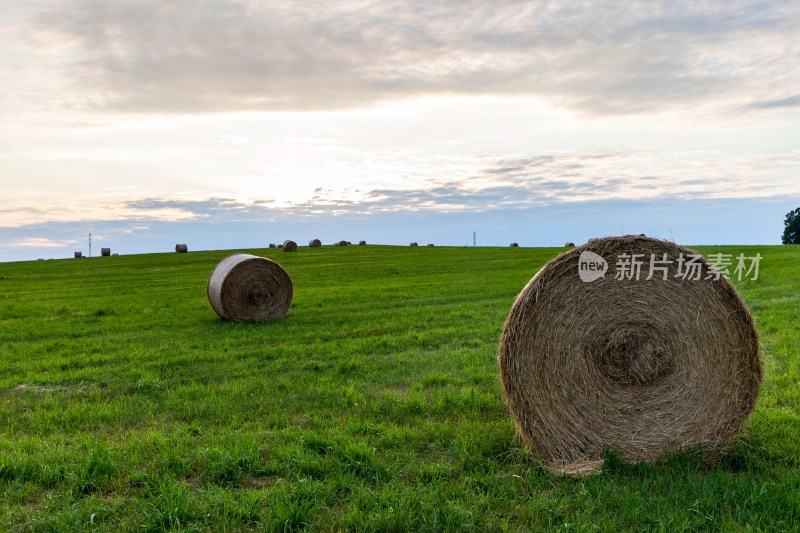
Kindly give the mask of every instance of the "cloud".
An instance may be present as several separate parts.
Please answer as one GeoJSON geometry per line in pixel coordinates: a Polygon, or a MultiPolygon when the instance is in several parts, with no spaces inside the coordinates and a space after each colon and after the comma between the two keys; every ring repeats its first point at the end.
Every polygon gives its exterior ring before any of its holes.
{"type": "Polygon", "coordinates": [[[774,100],[764,101],[752,103],[749,107],[756,109],[770,109],[777,108],[800,107],[800,94],[798,94],[793,96],[774,100]]]}
{"type": "Polygon", "coordinates": [[[0,246],[12,248],[58,248],[76,243],[78,241],[72,240],[55,240],[45,237],[27,237],[15,240],[14,240],[6,244],[0,244],[0,246]]]}
{"type": "Polygon", "coordinates": [[[740,0],[718,3],[681,1],[595,2],[590,3],[456,0],[422,1],[351,0],[342,2],[313,2],[234,0],[118,0],[74,0],[39,13],[33,29],[45,53],[56,53],[63,59],[60,75],[77,87],[75,95],[60,95],[61,101],[90,108],[132,112],[210,112],[215,111],[332,109],[368,105],[387,100],[437,94],[498,94],[531,95],[590,114],[632,113],[678,107],[689,109],[696,104],[777,100],[800,81],[794,58],[800,55],[800,7],[794,3],[740,0]]]}

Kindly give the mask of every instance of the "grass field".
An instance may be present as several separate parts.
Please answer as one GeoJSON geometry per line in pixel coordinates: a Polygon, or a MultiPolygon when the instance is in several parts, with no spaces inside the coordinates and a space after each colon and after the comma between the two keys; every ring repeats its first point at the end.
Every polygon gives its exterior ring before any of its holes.
{"type": "Polygon", "coordinates": [[[761,531],[799,530],[800,522],[800,247],[699,247],[701,252],[762,253],[760,280],[735,282],[755,316],[767,369],[758,405],[734,449],[716,466],[704,465],[690,454],[676,455],[657,465],[633,465],[611,458],[601,474],[584,479],[553,476],[525,452],[504,406],[496,369],[496,348],[502,325],[515,297],[540,266],[562,249],[355,247],[302,248],[294,254],[262,249],[249,251],[278,260],[294,279],[295,300],[287,319],[258,325],[219,321],[206,300],[205,285],[213,266],[230,252],[202,252],[0,264],[0,529],[13,531],[118,530],[414,530],[562,530],[567,531],[676,530],[761,531]]]}

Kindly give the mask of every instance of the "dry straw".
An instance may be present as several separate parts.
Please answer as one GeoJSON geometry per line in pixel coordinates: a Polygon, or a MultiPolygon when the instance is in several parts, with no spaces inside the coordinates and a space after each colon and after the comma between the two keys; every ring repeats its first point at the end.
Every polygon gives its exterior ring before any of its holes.
{"type": "Polygon", "coordinates": [[[111,254],[111,249],[109,248],[101,248],[101,256],[110,256],[111,254]]]}
{"type": "Polygon", "coordinates": [[[187,244],[176,244],[175,248],[175,252],[178,253],[186,253],[188,252],[188,248],[187,244]]]}
{"type": "Polygon", "coordinates": [[[224,259],[219,263],[210,276],[207,287],[207,294],[211,306],[220,317],[236,322],[265,321],[284,317],[290,308],[293,296],[293,288],[291,279],[285,270],[277,263],[268,259],[248,254],[235,254],[224,259]]]}
{"type": "Polygon", "coordinates": [[[284,241],[284,242],[282,247],[285,252],[296,252],[297,250],[297,245],[295,241],[289,240],[284,241]]]}
{"type": "Polygon", "coordinates": [[[309,247],[321,247],[321,241],[318,239],[312,239],[309,243],[309,247]]]}
{"type": "Polygon", "coordinates": [[[678,271],[679,258],[695,253],[666,241],[631,235],[598,239],[564,253],[547,263],[519,294],[504,325],[498,352],[500,375],[509,409],[527,446],[555,471],[577,474],[590,472],[602,466],[605,449],[612,448],[630,461],[653,461],[669,451],[698,446],[711,461],[730,446],[756,401],[762,374],[757,333],[750,313],[736,291],[725,279],[705,279],[710,273],[708,264],[701,259],[701,280],[683,279],[678,271]],[[578,274],[581,252],[594,252],[609,263],[604,277],[585,283],[578,274]],[[615,279],[617,261],[621,254],[641,254],[645,265],[639,279],[615,279]],[[667,280],[659,270],[647,281],[651,253],[658,261],[667,256],[667,280]]]}

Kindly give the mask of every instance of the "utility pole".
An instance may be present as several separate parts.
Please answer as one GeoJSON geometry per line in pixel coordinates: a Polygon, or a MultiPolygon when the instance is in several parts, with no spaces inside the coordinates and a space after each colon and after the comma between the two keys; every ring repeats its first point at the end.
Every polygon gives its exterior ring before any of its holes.
{"type": "Polygon", "coordinates": [[[473,231],[473,246],[476,246],[476,231],[473,231]]]}
{"type": "Polygon", "coordinates": [[[91,237],[91,233],[89,233],[89,256],[91,259],[92,255],[92,250],[91,252],[92,246],[91,237]]]}

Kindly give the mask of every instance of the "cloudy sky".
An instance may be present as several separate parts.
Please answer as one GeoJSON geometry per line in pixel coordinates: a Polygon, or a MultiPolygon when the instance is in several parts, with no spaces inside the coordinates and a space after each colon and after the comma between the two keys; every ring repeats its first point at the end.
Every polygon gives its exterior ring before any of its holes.
{"type": "Polygon", "coordinates": [[[800,4],[795,1],[484,1],[472,0],[295,2],[246,0],[34,0],[2,3],[0,21],[0,261],[71,256],[74,250],[88,251],[87,238],[121,253],[168,251],[181,241],[193,249],[260,247],[289,238],[303,244],[312,238],[403,244],[413,241],[460,246],[472,243],[473,230],[480,245],[549,246],[622,232],[645,233],[690,244],[780,243],[784,214],[800,204],[800,4]]]}

